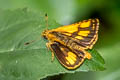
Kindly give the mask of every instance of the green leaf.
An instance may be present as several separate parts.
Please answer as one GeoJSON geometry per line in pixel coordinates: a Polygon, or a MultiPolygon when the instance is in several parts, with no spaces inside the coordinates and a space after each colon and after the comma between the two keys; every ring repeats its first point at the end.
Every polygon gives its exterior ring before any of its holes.
{"type": "MultiPolygon", "coordinates": [[[[48,51],[45,44],[46,44],[47,41],[41,37],[41,34],[46,27],[45,16],[44,18],[45,13],[39,13],[31,11],[29,11],[26,9],[19,9],[17,10],[12,11],[6,10],[0,10],[0,80],[17,80],[15,79],[22,80],[38,80],[44,78],[48,76],[51,76],[63,73],[73,73],[77,71],[100,71],[105,69],[104,66],[104,61],[103,59],[96,50],[89,50],[89,51],[92,55],[92,59],[90,60],[85,60],[85,61],[81,67],[75,70],[68,70],[66,69],[62,66],[61,65],[55,57],[55,59],[52,63],[51,60],[51,51],[48,51]],[[38,39],[38,38],[40,39],[28,45],[25,45],[25,43],[33,40],[38,39]]],[[[55,28],[60,26],[62,26],[58,24],[50,18],[49,18],[48,22],[49,24],[49,28],[55,28]]]]}

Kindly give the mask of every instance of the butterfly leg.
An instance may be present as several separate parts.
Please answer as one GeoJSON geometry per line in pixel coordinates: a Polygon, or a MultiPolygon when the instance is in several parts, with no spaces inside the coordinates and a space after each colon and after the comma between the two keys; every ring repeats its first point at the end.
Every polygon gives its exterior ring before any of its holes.
{"type": "Polygon", "coordinates": [[[47,42],[49,43],[46,43],[46,45],[49,51],[49,48],[52,52],[52,56],[51,60],[53,63],[54,59],[54,54],[52,49],[50,45],[54,43],[51,42],[47,42]]]}
{"type": "Polygon", "coordinates": [[[46,43],[46,45],[49,52],[49,43],[46,43]]]}

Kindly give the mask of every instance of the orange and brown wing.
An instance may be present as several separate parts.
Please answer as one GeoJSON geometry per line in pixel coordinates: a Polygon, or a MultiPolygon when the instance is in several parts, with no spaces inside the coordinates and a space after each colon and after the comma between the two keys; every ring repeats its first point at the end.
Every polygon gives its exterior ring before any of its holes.
{"type": "MultiPolygon", "coordinates": [[[[84,26],[84,22],[83,25],[80,25],[78,35],[80,35],[82,39],[80,41],[80,45],[81,43],[84,47],[85,46],[86,49],[89,49],[87,48],[92,49],[93,46],[96,42],[98,38],[98,34],[99,24],[99,20],[97,19],[92,19],[88,20],[88,22],[90,22],[89,26],[87,27],[82,27],[84,26]]],[[[76,36],[77,40],[78,39],[80,38],[76,36]]],[[[86,22],[87,22],[87,21],[86,21],[86,22]]]]}
{"type": "Polygon", "coordinates": [[[80,66],[83,62],[85,58],[91,59],[90,58],[92,57],[89,56],[88,58],[89,53],[88,55],[82,51],[80,51],[76,53],[72,51],[67,47],[57,42],[52,43],[54,44],[50,44],[50,47],[52,48],[49,48],[53,50],[50,50],[54,53],[55,53],[56,56],[59,61],[62,65],[68,69],[74,69],[80,66]]]}
{"type": "Polygon", "coordinates": [[[76,43],[81,45],[84,49],[91,49],[96,42],[98,38],[98,34],[99,24],[99,20],[97,19],[90,19],[88,20],[84,20],[78,23],[77,23],[70,25],[65,26],[57,28],[58,29],[53,29],[52,31],[58,32],[60,34],[64,36],[69,37],[74,41],[72,42],[76,42],[76,43]]]}

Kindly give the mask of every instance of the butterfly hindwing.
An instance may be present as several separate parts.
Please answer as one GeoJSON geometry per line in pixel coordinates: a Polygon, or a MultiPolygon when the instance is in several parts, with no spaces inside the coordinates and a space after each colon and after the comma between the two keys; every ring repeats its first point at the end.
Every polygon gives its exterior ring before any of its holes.
{"type": "Polygon", "coordinates": [[[71,50],[67,47],[59,43],[55,42],[52,44],[50,44],[50,46],[52,50],[50,50],[54,52],[52,53],[54,53],[61,64],[68,69],[74,69],[81,65],[83,62],[85,58],[84,55],[86,54],[82,52],[82,51],[78,53],[76,53],[71,50]],[[80,56],[77,54],[82,54],[80,56]]]}

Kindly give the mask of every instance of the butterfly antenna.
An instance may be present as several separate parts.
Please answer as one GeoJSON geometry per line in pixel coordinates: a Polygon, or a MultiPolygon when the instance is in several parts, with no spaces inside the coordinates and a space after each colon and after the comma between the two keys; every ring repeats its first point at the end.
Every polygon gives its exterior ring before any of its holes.
{"type": "Polygon", "coordinates": [[[46,26],[46,31],[48,28],[48,16],[46,12],[45,16],[46,26]]]}
{"type": "Polygon", "coordinates": [[[28,45],[41,39],[40,38],[39,36],[37,39],[24,43],[24,45],[28,45]]]}
{"type": "Polygon", "coordinates": [[[27,45],[32,43],[36,41],[34,40],[32,40],[32,41],[24,43],[24,45],[27,45]]]}
{"type": "MultiPolygon", "coordinates": [[[[45,16],[46,26],[46,30],[48,30],[48,16],[46,12],[45,16]]],[[[40,37],[39,37],[35,40],[34,40],[24,43],[24,45],[28,45],[40,39],[40,37]]]]}

